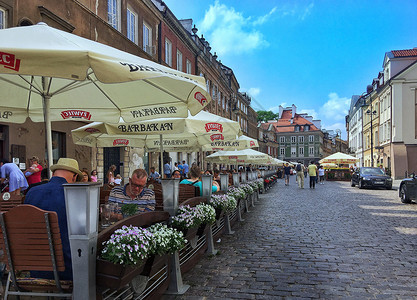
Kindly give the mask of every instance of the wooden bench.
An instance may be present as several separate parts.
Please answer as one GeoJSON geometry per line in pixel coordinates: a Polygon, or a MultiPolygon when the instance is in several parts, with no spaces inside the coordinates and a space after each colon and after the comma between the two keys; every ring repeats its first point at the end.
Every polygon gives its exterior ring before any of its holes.
{"type": "Polygon", "coordinates": [[[60,231],[56,212],[45,211],[31,205],[20,205],[0,214],[1,233],[0,238],[0,243],[5,251],[4,259],[9,273],[5,293],[5,299],[10,295],[17,295],[21,296],[28,295],[44,296],[63,297],[72,298],[72,281],[63,281],[59,280],[58,271],[65,271],[65,266],[60,231]],[[19,277],[20,271],[49,271],[54,272],[54,279],[27,278],[19,277]]]}
{"type": "Polygon", "coordinates": [[[0,196],[0,212],[6,212],[15,207],[18,205],[19,205],[23,204],[24,200],[24,196],[16,195],[11,195],[12,194],[6,193],[2,193],[0,196]],[[9,199],[9,194],[10,196],[10,198],[9,199]]]}

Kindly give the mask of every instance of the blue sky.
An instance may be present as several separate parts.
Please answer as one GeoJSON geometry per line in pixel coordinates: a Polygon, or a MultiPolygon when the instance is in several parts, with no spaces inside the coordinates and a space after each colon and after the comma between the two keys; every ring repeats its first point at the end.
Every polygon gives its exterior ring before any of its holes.
{"type": "Polygon", "coordinates": [[[206,1],[184,0],[163,0],[179,19],[192,18],[196,26],[210,44],[212,53],[217,52],[218,58],[224,64],[232,68],[243,92],[247,92],[253,97],[252,106],[257,110],[271,110],[277,113],[279,105],[288,106],[295,104],[298,112],[305,112],[322,121],[322,129],[342,129],[342,137],[346,138],[344,118],[348,111],[352,95],[363,93],[381,69],[385,52],[417,47],[417,0],[372,0],[352,1],[334,0],[311,1],[285,0],[280,1],[268,0],[212,0],[206,1]]]}

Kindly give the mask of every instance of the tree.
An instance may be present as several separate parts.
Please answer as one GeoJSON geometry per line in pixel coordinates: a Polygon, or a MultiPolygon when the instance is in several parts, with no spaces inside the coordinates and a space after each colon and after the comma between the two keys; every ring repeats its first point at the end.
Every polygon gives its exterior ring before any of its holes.
{"type": "Polygon", "coordinates": [[[280,114],[276,114],[271,111],[267,111],[259,110],[261,111],[257,111],[257,118],[258,122],[261,121],[268,122],[266,121],[278,119],[279,115],[280,114]]]}

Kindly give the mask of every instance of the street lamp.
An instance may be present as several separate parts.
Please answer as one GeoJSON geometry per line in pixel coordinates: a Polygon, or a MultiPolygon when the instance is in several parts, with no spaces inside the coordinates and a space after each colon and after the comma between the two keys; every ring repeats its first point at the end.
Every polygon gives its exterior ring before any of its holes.
{"type": "Polygon", "coordinates": [[[371,156],[371,167],[374,167],[373,147],[373,116],[377,114],[377,111],[375,110],[372,111],[372,106],[371,104],[371,109],[368,109],[365,113],[366,115],[370,115],[370,138],[371,156]]]}

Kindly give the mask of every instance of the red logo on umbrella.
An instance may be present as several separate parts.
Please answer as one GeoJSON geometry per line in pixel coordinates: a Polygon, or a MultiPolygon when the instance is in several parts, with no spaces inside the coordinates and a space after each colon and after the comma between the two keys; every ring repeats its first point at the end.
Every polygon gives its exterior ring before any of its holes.
{"type": "Polygon", "coordinates": [[[12,70],[19,71],[20,65],[20,59],[16,59],[14,54],[12,54],[4,52],[0,52],[0,65],[4,65],[4,67],[12,70]]]}
{"type": "Polygon", "coordinates": [[[204,106],[206,103],[207,105],[207,100],[205,96],[200,92],[196,92],[194,96],[194,97],[200,104],[204,106]]]}
{"type": "Polygon", "coordinates": [[[86,127],[85,132],[92,133],[96,133],[101,131],[95,128],[87,128],[86,127]]]}
{"type": "Polygon", "coordinates": [[[214,131],[218,131],[222,132],[223,130],[222,124],[213,122],[209,123],[207,123],[205,124],[205,128],[206,132],[214,131]]]}
{"type": "Polygon", "coordinates": [[[113,146],[119,145],[123,145],[127,146],[129,144],[129,140],[127,139],[115,139],[113,142],[113,146]]]}
{"type": "Polygon", "coordinates": [[[229,156],[229,159],[237,159],[239,157],[235,156],[229,156]]]}
{"type": "Polygon", "coordinates": [[[66,110],[68,111],[63,111],[62,110],[61,115],[63,119],[76,118],[82,118],[88,120],[92,119],[91,118],[91,116],[90,112],[86,111],[78,110],[66,110]]]}
{"type": "Polygon", "coordinates": [[[212,141],[217,140],[224,140],[224,136],[221,134],[214,134],[210,136],[210,138],[212,141]]]}
{"type": "Polygon", "coordinates": [[[255,142],[254,141],[250,141],[250,146],[255,146],[255,142]]]}

